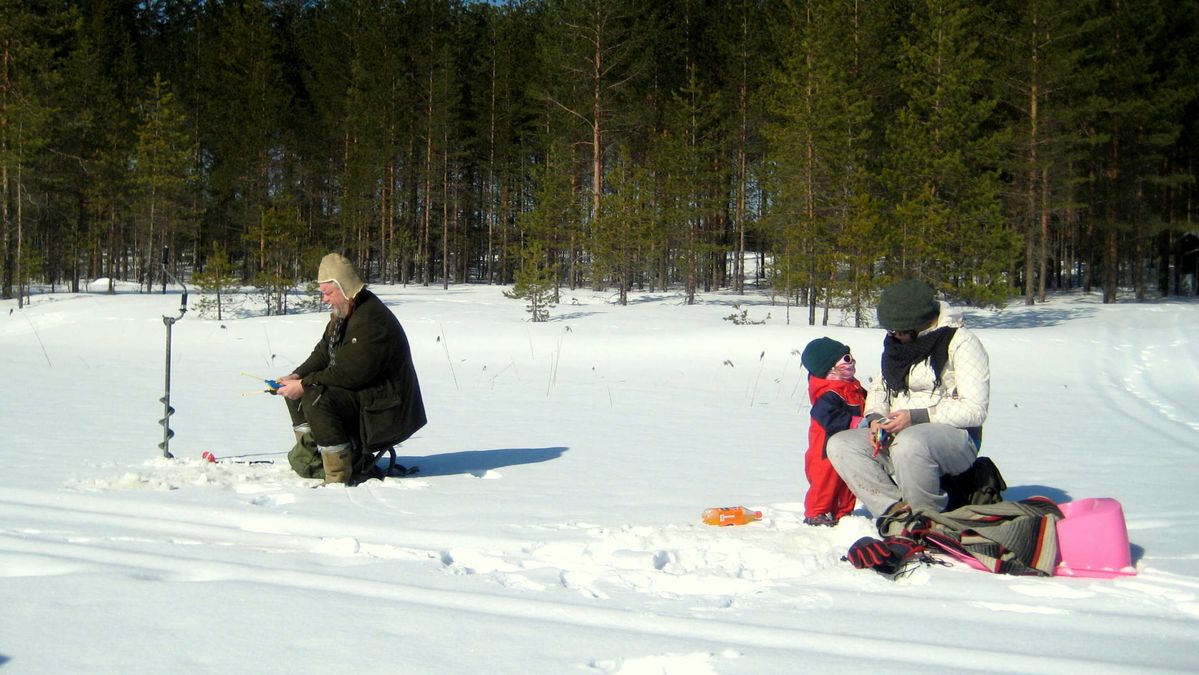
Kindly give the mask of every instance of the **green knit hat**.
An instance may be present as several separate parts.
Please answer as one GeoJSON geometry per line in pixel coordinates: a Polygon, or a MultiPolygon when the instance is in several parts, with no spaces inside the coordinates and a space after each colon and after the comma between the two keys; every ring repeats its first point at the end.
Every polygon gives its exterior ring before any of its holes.
{"type": "Polygon", "coordinates": [[[885,330],[904,331],[921,328],[937,317],[941,307],[936,300],[933,288],[923,281],[908,278],[889,287],[882,292],[877,310],[878,321],[885,330]]]}
{"type": "Polygon", "coordinates": [[[843,356],[850,353],[850,347],[830,338],[823,337],[810,341],[802,352],[801,359],[802,364],[814,377],[825,377],[843,356]]]}
{"type": "Polygon", "coordinates": [[[318,272],[318,283],[335,283],[347,298],[353,299],[365,285],[349,259],[337,253],[329,253],[321,260],[318,272]]]}

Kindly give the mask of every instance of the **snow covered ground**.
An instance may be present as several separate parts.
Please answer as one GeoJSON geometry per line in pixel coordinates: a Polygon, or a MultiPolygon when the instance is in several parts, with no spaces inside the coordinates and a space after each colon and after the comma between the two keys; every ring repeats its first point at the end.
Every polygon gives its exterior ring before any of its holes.
{"type": "Polygon", "coordinates": [[[179,295],[40,294],[24,309],[0,302],[0,416],[0,670],[12,673],[236,672],[753,674],[840,671],[1152,672],[1199,669],[1199,414],[1194,405],[1199,368],[1199,302],[1175,301],[1103,306],[1095,296],[1067,293],[1042,306],[966,313],[991,355],[994,384],[983,452],[997,460],[1010,486],[1007,497],[1115,497],[1124,505],[1138,576],[1113,580],[997,577],[960,566],[923,568],[895,583],[839,560],[851,543],[874,529],[860,513],[830,530],[801,525],[808,404],[798,352],[812,338],[827,334],[852,346],[862,380],[877,375],[881,330],[785,324],[785,310],[762,296],[708,295],[691,307],[677,294],[634,294],[626,308],[593,291],[567,292],[549,323],[528,324],[522,303],[502,297],[500,288],[459,286],[448,289],[384,287],[375,289],[400,318],[412,343],[431,423],[399,451],[422,472],[408,479],[318,489],[290,473],[284,456],[293,439],[281,399],[261,394],[243,372],[269,377],[285,374],[308,354],[327,317],[322,313],[209,320],[190,313],[173,327],[173,461],[160,458],[165,332],[162,317],[177,315],[179,295]],[[704,507],[738,504],[762,509],[765,519],[745,527],[710,528],[698,521],[704,507]],[[222,457],[249,454],[273,464],[205,463],[204,450],[222,457]],[[734,302],[763,325],[734,325],[734,302]]]}

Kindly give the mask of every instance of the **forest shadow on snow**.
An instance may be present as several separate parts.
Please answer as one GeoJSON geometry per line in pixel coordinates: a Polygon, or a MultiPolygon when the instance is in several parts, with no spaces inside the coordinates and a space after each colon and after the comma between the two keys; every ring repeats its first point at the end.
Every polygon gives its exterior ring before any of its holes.
{"type": "Polygon", "coordinates": [[[965,324],[972,329],[1020,329],[1039,328],[1060,325],[1071,321],[1093,317],[1095,310],[1087,307],[1066,308],[1041,306],[1008,310],[991,314],[976,312],[969,313],[965,324]]]}

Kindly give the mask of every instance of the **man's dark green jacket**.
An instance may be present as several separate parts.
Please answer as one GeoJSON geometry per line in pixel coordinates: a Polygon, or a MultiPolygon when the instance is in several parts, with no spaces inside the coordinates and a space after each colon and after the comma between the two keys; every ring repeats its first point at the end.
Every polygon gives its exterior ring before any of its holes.
{"type": "Polygon", "coordinates": [[[371,291],[364,289],[357,294],[350,317],[341,321],[333,320],[307,360],[295,371],[302,379],[305,388],[336,387],[355,392],[360,403],[359,438],[370,448],[394,445],[405,440],[426,424],[427,420],[408,340],[397,318],[371,291]]]}

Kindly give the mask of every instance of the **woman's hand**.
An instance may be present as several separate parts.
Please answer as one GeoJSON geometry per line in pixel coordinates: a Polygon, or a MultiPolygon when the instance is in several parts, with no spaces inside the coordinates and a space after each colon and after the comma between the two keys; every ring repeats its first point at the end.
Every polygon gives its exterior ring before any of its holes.
{"type": "MultiPolygon", "coordinates": [[[[894,435],[907,428],[912,426],[911,414],[909,410],[900,410],[889,413],[889,416],[877,421],[878,426],[890,433],[894,435]]],[[[875,425],[872,424],[872,430],[875,425]]]]}

